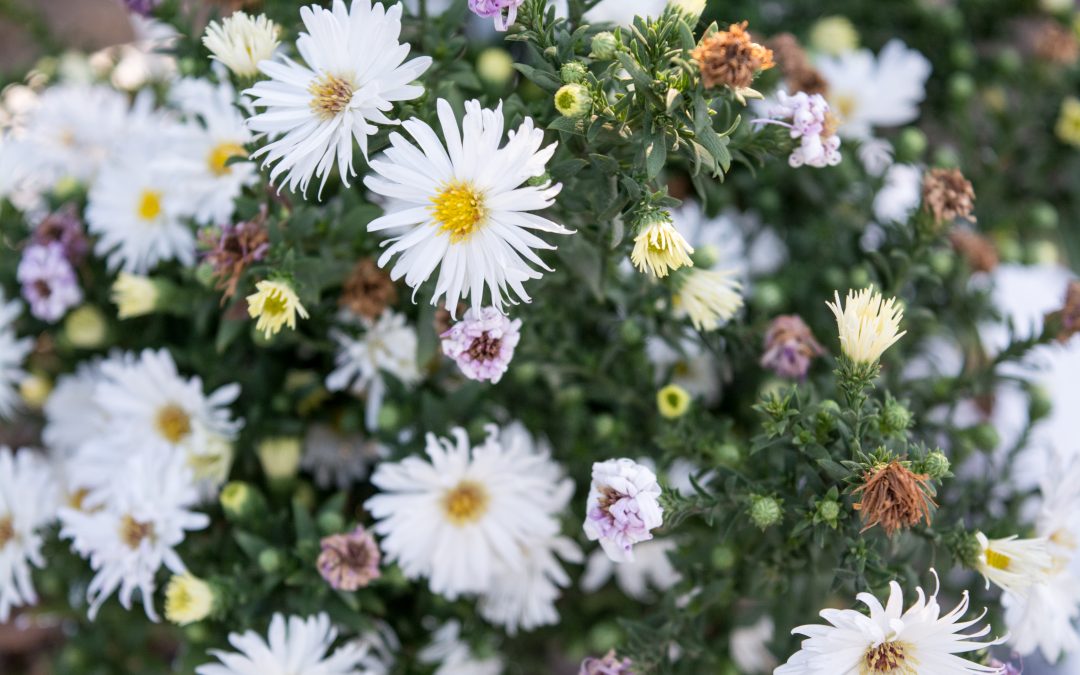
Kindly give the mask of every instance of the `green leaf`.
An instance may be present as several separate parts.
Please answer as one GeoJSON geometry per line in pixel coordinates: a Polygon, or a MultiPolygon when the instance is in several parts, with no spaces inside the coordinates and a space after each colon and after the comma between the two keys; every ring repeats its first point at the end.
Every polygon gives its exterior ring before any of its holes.
{"type": "Polygon", "coordinates": [[[645,147],[645,161],[647,177],[651,179],[656,177],[666,164],[667,154],[666,140],[662,133],[654,136],[645,147]]]}

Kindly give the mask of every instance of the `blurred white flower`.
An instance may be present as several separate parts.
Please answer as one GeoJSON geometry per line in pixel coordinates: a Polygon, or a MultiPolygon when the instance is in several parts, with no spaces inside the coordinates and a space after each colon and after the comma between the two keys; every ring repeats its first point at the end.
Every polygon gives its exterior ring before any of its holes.
{"type": "Polygon", "coordinates": [[[0,419],[10,418],[19,400],[17,386],[26,375],[22,367],[26,358],[33,348],[33,340],[29,337],[17,338],[13,324],[22,312],[22,305],[18,300],[6,301],[0,288],[0,419]]]}
{"type": "Polygon", "coordinates": [[[757,675],[765,673],[771,673],[777,665],[777,661],[768,648],[768,643],[772,641],[775,629],[773,620],[768,617],[762,617],[753,625],[732,629],[729,642],[732,660],[743,675],[757,675]]]}
{"type": "Polygon", "coordinates": [[[629,597],[639,601],[649,600],[651,596],[650,589],[661,592],[667,591],[681,580],[681,575],[670,561],[668,554],[678,546],[673,539],[655,539],[637,544],[634,549],[634,560],[617,564],[602,550],[594,551],[588,558],[586,568],[580,582],[582,589],[587,592],[594,592],[606,584],[613,575],[620,590],[629,597]]]}
{"type": "Polygon", "coordinates": [[[892,164],[885,173],[883,184],[875,196],[873,203],[874,216],[879,223],[888,223],[893,222],[906,223],[920,205],[922,196],[922,168],[909,164],[892,164]]]}
{"type": "Polygon", "coordinates": [[[496,655],[483,658],[475,655],[467,643],[460,638],[461,626],[457,620],[450,620],[440,627],[432,634],[432,642],[418,653],[420,662],[437,666],[434,675],[500,675],[504,669],[503,660],[496,655]]]}
{"type": "Polygon", "coordinates": [[[36,603],[37,599],[31,576],[31,566],[42,568],[46,565],[42,549],[44,539],[41,530],[56,517],[58,505],[58,491],[50,466],[42,457],[27,448],[14,452],[6,446],[0,446],[0,623],[7,623],[13,608],[36,603]]]}
{"type": "Polygon", "coordinates": [[[369,650],[359,642],[347,643],[335,650],[331,648],[339,633],[332,625],[329,615],[321,613],[310,617],[273,615],[266,638],[251,630],[242,634],[232,633],[227,638],[236,651],[211,650],[210,654],[221,662],[203,665],[196,668],[197,675],[289,675],[303,673],[323,675],[354,675],[365,671],[359,670],[369,650]]]}

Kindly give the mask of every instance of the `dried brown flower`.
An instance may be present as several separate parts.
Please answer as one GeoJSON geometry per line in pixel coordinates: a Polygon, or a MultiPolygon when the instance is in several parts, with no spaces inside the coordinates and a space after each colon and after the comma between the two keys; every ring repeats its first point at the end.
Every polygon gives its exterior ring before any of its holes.
{"type": "Polygon", "coordinates": [[[736,91],[749,88],[752,84],[755,76],[761,71],[774,67],[773,54],[771,50],[752,41],[750,34],[746,31],[747,21],[737,24],[731,24],[727,31],[719,31],[703,39],[692,52],[691,56],[699,66],[704,84],[709,88],[727,86],[736,91]]]}
{"type": "Polygon", "coordinates": [[[804,92],[809,95],[819,94],[826,95],[828,88],[828,83],[821,74],[812,64],[808,56],[796,37],[789,33],[781,33],[768,40],[767,45],[773,52],[775,60],[783,75],[786,86],[791,93],[804,92]]]}
{"type": "Polygon", "coordinates": [[[1046,317],[1047,323],[1053,325],[1057,331],[1056,340],[1062,344],[1080,332],[1080,281],[1072,280],[1067,287],[1065,300],[1062,309],[1052,313],[1046,317]]]}
{"type": "Polygon", "coordinates": [[[999,256],[995,246],[989,239],[978,233],[966,228],[954,228],[949,234],[949,240],[954,249],[963,256],[972,270],[979,272],[989,272],[995,269],[999,262],[999,256]]]}
{"type": "Polygon", "coordinates": [[[340,305],[359,315],[373,320],[380,316],[385,309],[397,302],[397,290],[388,273],[383,270],[370,258],[363,258],[357,262],[350,275],[345,281],[343,291],[339,301],[340,305]]]}
{"type": "Polygon", "coordinates": [[[1067,66],[1076,63],[1080,56],[1080,45],[1072,31],[1054,18],[1027,20],[1019,23],[1020,44],[1023,50],[1039,59],[1050,63],[1067,66]]]}
{"type": "Polygon", "coordinates": [[[263,259],[269,249],[269,237],[265,224],[267,214],[265,208],[254,218],[234,225],[229,224],[214,228],[208,228],[200,232],[199,238],[202,245],[208,249],[204,260],[212,266],[217,289],[223,291],[222,302],[236,294],[236,288],[246,268],[252,263],[263,259]]]}
{"type": "Polygon", "coordinates": [[[923,178],[923,208],[930,212],[936,223],[947,223],[959,218],[975,220],[973,212],[975,195],[972,185],[958,169],[935,168],[927,171],[923,178]]]}
{"type": "Polygon", "coordinates": [[[892,536],[897,530],[912,527],[924,519],[929,526],[931,519],[930,507],[937,506],[932,497],[932,488],[927,474],[915,474],[896,459],[887,464],[879,466],[864,475],[864,482],[854,493],[862,493],[862,501],[854,505],[855,509],[861,511],[865,531],[880,524],[888,536],[892,536]]]}

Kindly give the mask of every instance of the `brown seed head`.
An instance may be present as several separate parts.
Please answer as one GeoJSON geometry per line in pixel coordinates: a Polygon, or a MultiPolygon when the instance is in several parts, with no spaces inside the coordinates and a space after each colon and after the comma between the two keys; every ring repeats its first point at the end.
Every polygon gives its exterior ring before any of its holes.
{"type": "Polygon", "coordinates": [[[854,505],[855,510],[861,511],[865,531],[880,524],[888,536],[892,536],[897,530],[909,528],[924,520],[930,525],[931,519],[931,507],[936,505],[932,497],[932,491],[928,474],[914,474],[899,461],[894,460],[889,463],[875,468],[864,475],[864,483],[854,491],[862,494],[862,501],[854,505]]]}
{"type": "Polygon", "coordinates": [[[973,214],[975,195],[972,185],[958,169],[935,168],[925,173],[923,180],[923,208],[930,212],[937,223],[948,223],[959,217],[975,221],[973,214]]]}
{"type": "Polygon", "coordinates": [[[397,290],[389,274],[377,266],[374,260],[365,257],[357,262],[346,281],[339,301],[340,305],[358,315],[373,320],[380,316],[387,307],[397,303],[397,290]]]}
{"type": "Polygon", "coordinates": [[[703,39],[690,54],[699,67],[703,82],[707,88],[726,86],[736,90],[750,88],[757,73],[775,66],[772,50],[753,42],[750,35],[746,30],[747,21],[737,24],[731,24],[727,31],[719,31],[703,39]]]}
{"type": "Polygon", "coordinates": [[[954,228],[949,234],[949,240],[954,249],[963,256],[972,270],[979,272],[989,272],[996,268],[999,262],[998,253],[993,243],[987,238],[969,229],[963,228],[954,228]]]}
{"type": "Polygon", "coordinates": [[[773,37],[767,42],[767,46],[772,50],[776,62],[784,76],[785,84],[790,92],[804,92],[809,95],[818,94],[826,95],[828,88],[828,83],[817,69],[813,65],[796,37],[789,33],[782,33],[773,37]]]}

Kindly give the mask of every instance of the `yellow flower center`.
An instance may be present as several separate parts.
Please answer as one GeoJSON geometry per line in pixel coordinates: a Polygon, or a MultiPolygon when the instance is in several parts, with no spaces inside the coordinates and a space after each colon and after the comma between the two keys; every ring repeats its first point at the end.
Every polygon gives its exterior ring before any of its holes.
{"type": "Polygon", "coordinates": [[[6,516],[0,519],[0,550],[3,550],[9,542],[15,538],[15,532],[12,518],[10,516],[6,516]]]}
{"type": "Polygon", "coordinates": [[[231,173],[231,167],[227,163],[232,157],[245,156],[246,152],[242,145],[236,143],[226,142],[218,144],[212,149],[207,158],[207,163],[211,173],[217,176],[223,176],[231,173]]]}
{"type": "Polygon", "coordinates": [[[191,431],[191,421],[189,415],[182,408],[175,404],[169,404],[159,410],[156,421],[158,431],[165,439],[174,444],[178,443],[186,437],[191,431]]]}
{"type": "Polygon", "coordinates": [[[160,191],[145,189],[140,196],[137,208],[137,213],[140,218],[148,221],[156,219],[161,213],[162,209],[162,195],[160,191]]]}
{"type": "Polygon", "coordinates": [[[856,108],[856,101],[853,96],[845,94],[834,95],[831,102],[833,110],[840,120],[847,120],[854,112],[856,108]]]}
{"type": "Polygon", "coordinates": [[[989,549],[988,549],[985,554],[987,566],[1004,571],[1009,569],[1011,562],[1011,558],[1007,555],[1003,553],[989,549]]]}
{"type": "Polygon", "coordinates": [[[130,515],[126,515],[121,519],[120,530],[121,541],[132,550],[136,549],[144,539],[151,538],[154,534],[153,524],[141,522],[136,520],[130,515]]]}
{"type": "Polygon", "coordinates": [[[325,74],[312,82],[308,89],[312,96],[310,107],[317,117],[323,120],[331,119],[344,111],[351,101],[354,90],[353,86],[349,81],[330,74],[325,74]]]}
{"type": "Polygon", "coordinates": [[[918,671],[915,660],[908,654],[909,646],[902,642],[885,642],[868,650],[864,657],[864,661],[860,670],[861,675],[917,675],[918,671]]]}
{"type": "Polygon", "coordinates": [[[452,181],[445,184],[435,197],[431,199],[432,204],[429,208],[434,218],[440,225],[441,231],[449,234],[452,243],[458,243],[466,240],[483,225],[487,217],[487,210],[484,204],[484,196],[471,185],[462,181],[452,181]]]}
{"type": "Polygon", "coordinates": [[[467,480],[461,482],[445,494],[442,500],[442,504],[446,515],[450,522],[456,525],[461,526],[477,521],[486,511],[489,500],[489,496],[485,488],[480,484],[467,480]]]}
{"type": "Polygon", "coordinates": [[[80,488],[68,494],[67,501],[68,507],[78,511],[82,511],[84,506],[84,502],[89,493],[88,488],[80,488]]]}

